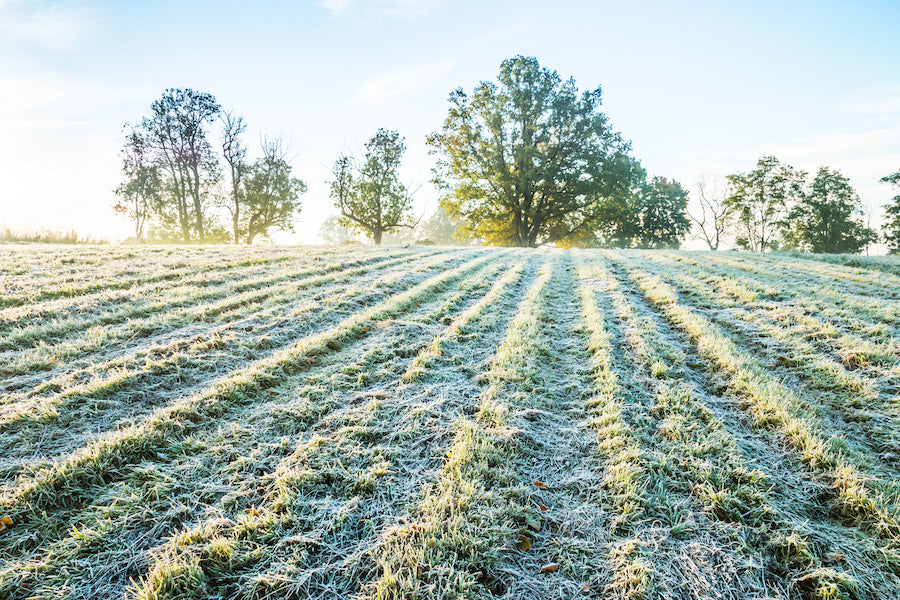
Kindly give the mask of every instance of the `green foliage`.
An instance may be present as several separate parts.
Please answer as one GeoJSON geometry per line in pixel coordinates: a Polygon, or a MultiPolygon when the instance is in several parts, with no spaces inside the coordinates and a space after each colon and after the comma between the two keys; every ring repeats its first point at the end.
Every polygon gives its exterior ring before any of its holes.
{"type": "Polygon", "coordinates": [[[299,196],[307,191],[305,182],[291,176],[292,167],[286,160],[280,141],[263,143],[263,156],[248,169],[243,182],[243,195],[247,221],[244,229],[247,243],[251,244],[257,235],[268,235],[269,228],[276,227],[293,232],[292,218],[301,210],[299,196]]]}
{"type": "Polygon", "coordinates": [[[781,163],[775,156],[765,156],[760,158],[755,169],[747,173],[738,173],[726,176],[731,187],[730,194],[725,201],[734,216],[738,229],[736,243],[739,247],[755,252],[764,252],[768,249],[773,249],[779,226],[787,212],[789,204],[795,199],[802,197],[805,172],[795,170],[791,166],[781,163]]]}
{"type": "Polygon", "coordinates": [[[535,58],[518,56],[502,62],[497,83],[481,82],[470,97],[460,88],[450,94],[450,108],[442,129],[428,137],[432,152],[440,156],[434,182],[446,192],[441,203],[453,219],[464,222],[463,233],[491,244],[531,247],[576,238],[590,238],[607,216],[610,202],[618,202],[629,195],[642,170],[628,154],[630,147],[608,124],[608,118],[600,111],[601,89],[579,92],[572,79],[563,82],[557,72],[541,67],[535,58]]]}
{"type": "MultiPolygon", "coordinates": [[[[900,193],[898,193],[889,204],[885,205],[885,221],[882,227],[885,240],[888,245],[890,254],[900,254],[900,193]]],[[[890,183],[900,191],[900,169],[898,171],[881,179],[881,182],[890,183]]]]}
{"type": "Polygon", "coordinates": [[[333,168],[334,179],[330,182],[332,198],[341,214],[341,224],[371,235],[375,244],[381,244],[383,234],[404,225],[412,204],[411,197],[406,188],[399,180],[398,171],[406,146],[399,132],[380,128],[366,145],[365,161],[359,167],[351,156],[342,156],[337,159],[333,168]]]}
{"type": "Polygon", "coordinates": [[[675,180],[670,181],[662,177],[653,177],[652,181],[644,187],[638,198],[638,212],[636,221],[638,224],[637,247],[658,249],[679,247],[681,241],[690,229],[690,223],[686,215],[688,192],[675,180]]]}
{"type": "Polygon", "coordinates": [[[115,212],[132,220],[135,225],[135,238],[138,242],[142,240],[144,227],[154,210],[157,210],[162,199],[159,167],[152,163],[145,138],[137,130],[133,129],[128,135],[122,151],[122,169],[125,180],[114,190],[119,199],[113,207],[115,212]]]}
{"type": "Polygon", "coordinates": [[[440,207],[422,224],[419,233],[420,239],[428,240],[437,245],[457,245],[458,241],[456,235],[460,225],[449,216],[444,208],[440,207]]]}
{"type": "Polygon", "coordinates": [[[137,131],[151,164],[157,168],[163,178],[163,201],[159,207],[162,224],[178,230],[184,242],[206,237],[206,191],[220,179],[218,161],[207,138],[206,128],[220,112],[220,106],[213,95],[189,89],[169,89],[164,91],[161,98],[151,103],[151,116],[143,118],[137,131]]]}
{"type": "Polygon", "coordinates": [[[847,178],[838,171],[823,166],[818,172],[809,189],[790,210],[785,225],[784,241],[787,246],[817,253],[856,253],[877,240],[877,233],[864,225],[860,218],[862,214],[861,201],[847,178]]]}

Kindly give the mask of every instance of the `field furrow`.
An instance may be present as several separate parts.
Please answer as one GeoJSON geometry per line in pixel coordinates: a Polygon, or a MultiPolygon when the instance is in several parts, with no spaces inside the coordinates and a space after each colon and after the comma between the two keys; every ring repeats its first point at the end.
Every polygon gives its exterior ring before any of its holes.
{"type": "Polygon", "coordinates": [[[52,367],[60,360],[64,369],[68,359],[85,360],[123,340],[127,343],[153,336],[158,336],[176,327],[225,316],[230,312],[246,309],[271,298],[293,298],[298,290],[312,288],[326,282],[348,278],[346,271],[353,267],[365,271],[377,268],[379,264],[359,267],[358,261],[340,261],[320,267],[307,267],[266,274],[259,277],[227,282],[207,290],[191,286],[177,294],[134,306],[126,305],[115,310],[109,315],[78,316],[42,326],[27,326],[0,339],[0,358],[5,366],[1,371],[7,374],[22,374],[52,367]]]}
{"type": "Polygon", "coordinates": [[[724,303],[698,279],[642,262],[638,262],[645,273],[658,274],[678,291],[682,301],[701,312],[703,316],[716,324],[741,346],[752,349],[756,355],[764,359],[769,371],[781,377],[816,410],[820,419],[861,447],[860,457],[866,456],[866,468],[875,472],[884,470],[888,477],[896,477],[900,451],[900,442],[895,433],[900,425],[900,416],[891,393],[900,381],[897,367],[900,361],[877,347],[867,346],[854,336],[843,336],[834,349],[819,342],[825,334],[802,315],[789,309],[780,311],[776,317],[769,312],[760,317],[755,303],[748,303],[752,309],[744,309],[741,302],[724,303]],[[804,335],[813,325],[811,339],[804,335]]]}
{"type": "Polygon", "coordinates": [[[738,346],[715,325],[696,311],[682,304],[672,288],[658,279],[639,272],[619,256],[621,262],[650,302],[661,308],[666,317],[689,335],[696,345],[699,354],[713,372],[720,374],[727,389],[744,399],[757,425],[777,428],[810,469],[824,477],[829,484],[836,511],[847,525],[860,526],[892,540],[900,531],[897,483],[892,479],[879,478],[866,471],[853,456],[858,453],[845,442],[839,434],[823,425],[815,410],[802,400],[794,390],[768,373],[763,364],[738,346]]]}
{"type": "Polygon", "coordinates": [[[805,257],[719,253],[542,249],[141,247],[68,249],[9,246],[0,253],[0,598],[22,599],[259,600],[277,598],[384,600],[607,598],[618,600],[856,600],[893,597],[900,588],[900,296],[895,264],[872,257],[805,257]]]}
{"type": "MultiPolygon", "coordinates": [[[[464,302],[447,304],[452,291],[435,289],[433,283],[420,287],[426,294],[409,294],[409,304],[386,321],[375,319],[368,321],[371,333],[354,343],[348,342],[333,354],[320,356],[311,375],[292,374],[266,391],[257,402],[245,403],[219,415],[216,420],[194,428],[190,437],[191,445],[220,450],[230,459],[197,465],[193,452],[156,458],[151,454],[134,467],[125,467],[128,472],[119,483],[94,490],[95,495],[121,497],[132,488],[137,495],[145,491],[146,483],[140,475],[151,466],[172,475],[174,490],[189,500],[199,501],[194,486],[203,481],[202,507],[197,507],[195,517],[206,516],[213,504],[221,501],[226,513],[237,519],[246,510],[263,511],[267,497],[282,491],[278,478],[265,484],[259,481],[261,463],[267,472],[279,472],[288,436],[318,436],[322,428],[343,423],[355,430],[355,419],[365,412],[375,410],[370,403],[379,399],[386,381],[399,378],[412,357],[410,349],[426,342],[434,328],[430,323],[465,308],[476,294],[470,294],[464,302]],[[355,398],[349,404],[343,396],[349,393],[355,398]]],[[[136,549],[131,539],[163,539],[156,522],[131,523],[123,516],[122,535],[110,535],[106,541],[110,553],[126,554],[136,549]]],[[[496,271],[470,265],[444,277],[448,283],[463,275],[468,277],[459,287],[472,292],[495,279],[496,271]]],[[[129,581],[122,574],[142,566],[140,560],[127,567],[117,560],[109,563],[111,569],[109,585],[120,588],[129,581]]],[[[58,555],[62,561],[71,560],[72,535],[51,544],[41,563],[47,564],[49,554],[58,555]]],[[[344,446],[360,443],[364,436],[341,429],[342,435],[348,436],[344,446]]],[[[24,564],[8,581],[35,574],[24,564]]],[[[166,521],[173,525],[195,513],[183,511],[166,521]]],[[[92,569],[103,569],[104,561],[90,561],[92,569]]],[[[170,451],[160,446],[158,451],[169,455],[170,451]]],[[[91,519],[109,518],[108,513],[91,519]]]]}
{"type": "MultiPolygon", "coordinates": [[[[298,339],[328,328],[355,311],[364,308],[404,289],[421,273],[426,275],[447,263],[417,265],[410,260],[394,271],[389,270],[378,277],[340,293],[333,292],[327,298],[316,297],[293,308],[284,317],[264,319],[263,324],[250,330],[250,335],[222,335],[219,330],[167,358],[147,363],[129,370],[125,367],[117,369],[106,378],[48,398],[21,402],[0,413],[0,450],[3,454],[1,473],[12,474],[8,469],[26,468],[32,471],[46,465],[47,459],[69,451],[113,429],[123,428],[154,408],[215,385],[218,379],[228,377],[249,363],[282,350],[298,339]]],[[[485,267],[491,274],[498,266],[492,264],[485,267]]],[[[460,294],[463,298],[468,290],[464,284],[460,294]]]]}

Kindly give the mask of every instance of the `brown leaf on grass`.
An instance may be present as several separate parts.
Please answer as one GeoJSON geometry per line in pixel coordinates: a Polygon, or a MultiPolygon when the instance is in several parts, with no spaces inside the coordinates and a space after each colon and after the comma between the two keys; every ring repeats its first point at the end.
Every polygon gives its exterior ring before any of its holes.
{"type": "Polygon", "coordinates": [[[579,588],[580,592],[587,593],[591,591],[591,586],[587,583],[582,583],[579,588]]]}
{"type": "Polygon", "coordinates": [[[535,480],[534,482],[534,486],[540,489],[544,489],[545,490],[549,489],[549,486],[545,483],[539,480],[535,480]]]}
{"type": "Polygon", "coordinates": [[[540,505],[539,503],[539,507],[541,511],[545,511],[549,510],[548,507],[541,503],[540,505]]]}
{"type": "Polygon", "coordinates": [[[4,530],[13,525],[13,521],[10,516],[6,515],[0,518],[0,532],[4,531],[4,530]]]}
{"type": "Polygon", "coordinates": [[[539,572],[540,574],[551,573],[557,571],[559,567],[558,563],[550,563],[545,565],[541,568],[539,572]]]}
{"type": "Polygon", "coordinates": [[[846,561],[846,557],[842,554],[835,552],[825,554],[824,561],[827,564],[837,564],[842,563],[846,561]]]}
{"type": "Polygon", "coordinates": [[[519,535],[517,545],[518,549],[523,552],[529,550],[531,547],[531,542],[529,538],[524,535],[519,535]]]}

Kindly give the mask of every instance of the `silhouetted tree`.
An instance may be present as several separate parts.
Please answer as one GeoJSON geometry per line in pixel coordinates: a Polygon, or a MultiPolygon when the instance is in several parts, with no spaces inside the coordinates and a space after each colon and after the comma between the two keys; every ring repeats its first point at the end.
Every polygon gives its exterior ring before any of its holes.
{"type": "Polygon", "coordinates": [[[160,179],[158,170],[149,160],[146,142],[139,132],[132,128],[128,134],[122,150],[122,169],[125,180],[115,190],[118,199],[113,208],[115,212],[128,218],[134,222],[136,240],[140,242],[143,238],[144,227],[160,201],[160,179]]]}
{"type": "Polygon", "coordinates": [[[166,89],[160,98],[151,104],[151,115],[141,120],[140,129],[154,164],[165,177],[163,188],[173,214],[169,218],[177,223],[184,241],[191,241],[193,232],[201,241],[205,236],[204,204],[206,199],[205,191],[219,179],[219,164],[206,135],[206,128],[220,112],[220,106],[211,94],[196,91],[189,89],[166,89]]]}
{"type": "Polygon", "coordinates": [[[223,156],[228,166],[230,173],[230,184],[229,197],[226,207],[232,218],[232,226],[234,243],[239,243],[242,232],[241,227],[241,207],[243,203],[243,193],[242,188],[243,178],[248,166],[246,160],[246,147],[241,143],[240,136],[247,130],[242,117],[236,116],[231,112],[225,112],[222,116],[223,133],[222,144],[223,156]]]}
{"type": "Polygon", "coordinates": [[[716,185],[711,188],[702,179],[698,184],[698,198],[699,212],[687,212],[688,216],[697,226],[699,233],[698,237],[702,238],[712,252],[718,250],[728,225],[730,213],[729,205],[725,201],[716,185]]]}

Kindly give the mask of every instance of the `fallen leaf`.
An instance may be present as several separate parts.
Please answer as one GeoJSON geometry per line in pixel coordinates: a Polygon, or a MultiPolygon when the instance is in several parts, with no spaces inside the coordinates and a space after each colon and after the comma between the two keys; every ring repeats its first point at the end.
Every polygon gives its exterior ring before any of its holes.
{"type": "Polygon", "coordinates": [[[540,570],[539,574],[551,573],[557,571],[559,567],[558,563],[550,563],[543,566],[540,570]]]}
{"type": "Polygon", "coordinates": [[[847,558],[842,554],[835,552],[825,554],[824,561],[827,564],[836,564],[844,562],[847,558]]]}
{"type": "Polygon", "coordinates": [[[549,510],[548,507],[541,503],[539,506],[541,511],[545,511],[549,510]]]}
{"type": "Polygon", "coordinates": [[[591,586],[587,583],[582,583],[579,588],[581,592],[586,593],[591,591],[591,586]]]}
{"type": "Polygon", "coordinates": [[[530,540],[527,536],[523,535],[519,535],[517,545],[520,551],[526,551],[531,548],[531,544],[530,540]]]}
{"type": "Polygon", "coordinates": [[[534,486],[539,488],[540,489],[549,489],[549,486],[545,483],[539,480],[535,480],[534,482],[534,486]]]}
{"type": "Polygon", "coordinates": [[[10,516],[6,515],[1,518],[0,519],[0,524],[4,525],[9,526],[13,525],[13,521],[10,516]]]}

